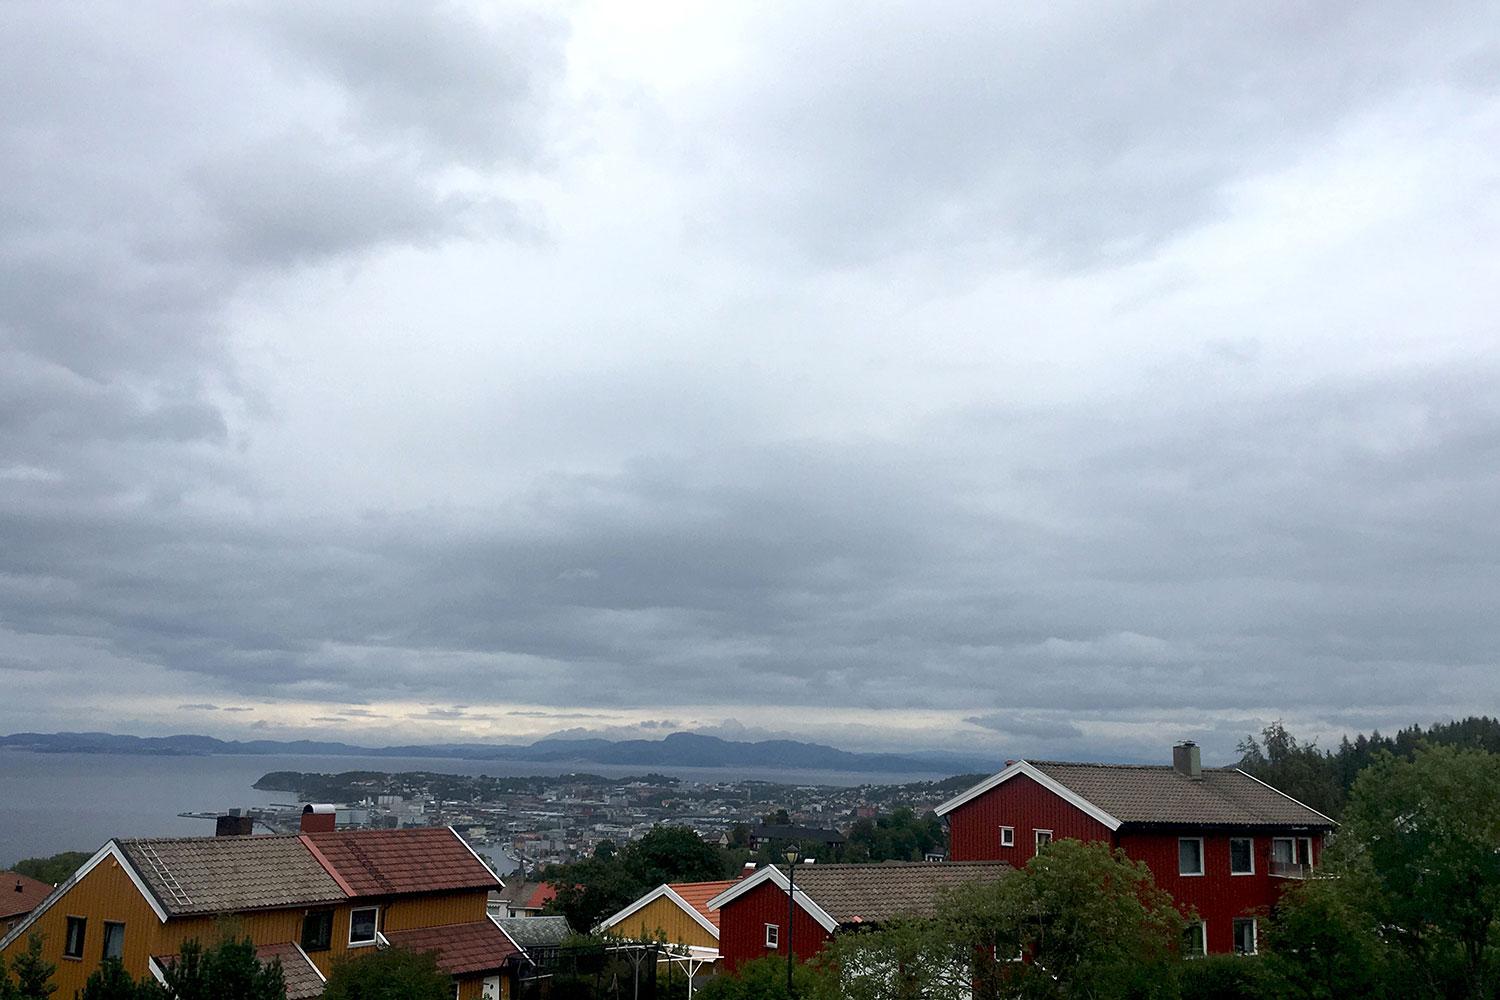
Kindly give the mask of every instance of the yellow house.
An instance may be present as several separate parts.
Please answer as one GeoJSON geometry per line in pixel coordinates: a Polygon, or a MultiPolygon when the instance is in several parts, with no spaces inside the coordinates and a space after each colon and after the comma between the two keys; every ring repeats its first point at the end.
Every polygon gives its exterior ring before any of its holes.
{"type": "Polygon", "coordinates": [[[719,913],[706,907],[707,901],[735,884],[735,880],[663,884],[601,923],[601,930],[632,940],[661,941],[668,945],[671,960],[684,966],[689,979],[689,996],[693,991],[693,983],[696,978],[713,972],[719,957],[719,913]]]}
{"type": "Polygon", "coordinates": [[[56,964],[57,996],[72,996],[106,957],[118,957],[133,977],[158,976],[189,938],[211,943],[223,918],[233,918],[237,933],[251,938],[262,961],[281,959],[290,1000],[319,996],[335,961],[393,944],[438,951],[438,966],[454,978],[460,1000],[506,997],[524,954],[486,914],[487,894],[501,883],[450,827],[416,829],[306,832],[302,834],[110,841],[0,941],[0,957],[13,958],[33,932],[44,934],[44,958],[56,964]]]}

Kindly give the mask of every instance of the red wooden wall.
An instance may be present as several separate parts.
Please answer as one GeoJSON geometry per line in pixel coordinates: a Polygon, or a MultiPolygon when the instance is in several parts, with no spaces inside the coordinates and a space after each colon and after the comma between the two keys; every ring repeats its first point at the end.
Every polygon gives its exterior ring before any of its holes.
{"type": "Polygon", "coordinates": [[[949,812],[950,854],[953,861],[1005,860],[1020,867],[1035,854],[1035,829],[1051,829],[1054,840],[1067,838],[1112,843],[1112,833],[1107,827],[1023,774],[1013,778],[949,812]],[[1015,845],[1011,848],[1001,847],[1001,825],[1015,827],[1015,845]]]}
{"type": "MultiPolygon", "coordinates": [[[[721,908],[719,945],[722,967],[733,973],[743,962],[771,955],[786,956],[787,940],[788,894],[770,881],[766,881],[721,908]],[[773,949],[765,946],[765,926],[768,922],[780,928],[778,948],[773,949]]],[[[794,953],[800,958],[808,958],[820,951],[832,936],[799,905],[795,910],[791,944],[794,953]]]]}

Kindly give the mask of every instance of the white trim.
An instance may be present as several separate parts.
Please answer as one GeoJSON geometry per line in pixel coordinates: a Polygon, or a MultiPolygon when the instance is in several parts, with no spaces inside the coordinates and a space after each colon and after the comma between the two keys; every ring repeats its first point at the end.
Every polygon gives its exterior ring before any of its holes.
{"type": "Polygon", "coordinates": [[[1181,877],[1206,877],[1206,856],[1204,839],[1201,835],[1197,837],[1177,837],[1179,843],[1178,860],[1179,870],[1177,874],[1181,877]],[[1182,845],[1186,842],[1196,842],[1198,849],[1197,854],[1198,870],[1193,872],[1182,871],[1182,845]]]}
{"type": "MultiPolygon", "coordinates": [[[[1332,828],[1339,825],[1336,821],[1276,788],[1236,767],[1237,772],[1249,778],[1303,808],[1327,821],[1332,828]]],[[[1284,825],[1293,828],[1304,824],[1289,823],[1284,825]]],[[[1266,825],[1282,825],[1280,824],[1262,824],[1266,825]]]]}
{"type": "Polygon", "coordinates": [[[1069,789],[1025,760],[1018,760],[1003,770],[936,807],[935,814],[942,816],[1019,775],[1025,775],[1114,832],[1123,824],[1106,811],[1069,789]]]}
{"type": "Polygon", "coordinates": [[[350,922],[347,937],[347,948],[364,947],[374,945],[378,947],[381,936],[380,925],[380,905],[372,905],[352,907],[349,914],[350,922]],[[375,917],[373,931],[371,938],[367,940],[354,941],[353,936],[356,913],[367,909],[375,911],[375,917]]]}
{"type": "Polygon", "coordinates": [[[1050,845],[1054,839],[1054,831],[1050,829],[1033,828],[1033,842],[1034,850],[1039,852],[1044,845],[1050,845]],[[1041,840],[1044,833],[1046,837],[1045,841],[1041,840]]]}
{"type": "Polygon", "coordinates": [[[658,887],[599,924],[599,929],[608,929],[623,921],[639,910],[661,898],[666,898],[686,913],[703,929],[712,935],[715,941],[719,940],[719,930],[695,908],[689,904],[668,884],[663,884],[658,887]]]}
{"type": "Polygon", "coordinates": [[[1297,857],[1298,852],[1297,837],[1293,836],[1271,836],[1271,864],[1281,863],[1298,864],[1297,857]],[[1291,843],[1290,861],[1286,862],[1277,862],[1275,857],[1276,851],[1275,844],[1281,841],[1285,841],[1291,843]]]}
{"type": "Polygon", "coordinates": [[[768,949],[780,949],[780,925],[773,923],[767,922],[763,925],[765,930],[764,937],[764,946],[768,949]]]}
{"type": "Polygon", "coordinates": [[[320,980],[326,983],[327,979],[303,949],[299,942],[295,940],[291,942],[305,961],[307,961],[308,965],[314,969],[315,973],[319,976],[320,980]]]}
{"type": "Polygon", "coordinates": [[[112,839],[102,847],[71,876],[59,885],[19,923],[0,939],[0,951],[18,939],[48,910],[107,857],[114,857],[144,899],[163,924],[168,920],[168,914],[126,857],[116,841],[112,839]]]}
{"type": "Polygon", "coordinates": [[[1255,874],[1255,838],[1251,836],[1232,836],[1228,838],[1230,845],[1230,876],[1235,877],[1255,874]],[[1233,869],[1234,855],[1233,843],[1238,840],[1249,841],[1250,847],[1249,855],[1250,859],[1250,870],[1237,872],[1233,869]]]}
{"type": "MultiPolygon", "coordinates": [[[[708,909],[720,909],[740,896],[767,881],[771,881],[783,892],[789,892],[788,878],[772,865],[758,870],[754,875],[743,879],[705,903],[708,909]]],[[[829,933],[834,933],[840,924],[807,895],[806,890],[802,890],[796,897],[797,904],[829,933]]]]}
{"type": "Polygon", "coordinates": [[[1015,847],[1015,841],[1014,834],[1016,829],[1012,826],[1000,825],[1000,847],[1015,847]]]}
{"type": "MultiPolygon", "coordinates": [[[[525,948],[518,943],[499,922],[500,918],[487,914],[488,918],[502,933],[511,943],[515,950],[530,960],[530,957],[525,948]]],[[[514,918],[505,918],[508,919],[516,919],[514,918]]]]}
{"type": "Polygon", "coordinates": [[[454,828],[451,825],[446,827],[453,835],[469,852],[481,866],[490,877],[493,878],[496,884],[500,889],[504,890],[504,883],[494,871],[483,860],[454,828]]]}
{"type": "Polygon", "coordinates": [[[148,956],[148,970],[157,980],[160,985],[166,986],[167,984],[164,970],[157,960],[155,956],[148,956]]]}

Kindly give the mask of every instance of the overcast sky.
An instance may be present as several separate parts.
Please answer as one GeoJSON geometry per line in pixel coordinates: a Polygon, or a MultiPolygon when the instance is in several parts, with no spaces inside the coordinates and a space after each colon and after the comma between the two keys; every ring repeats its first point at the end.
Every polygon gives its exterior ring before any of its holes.
{"type": "Polygon", "coordinates": [[[77,729],[351,741],[529,741],[548,733],[786,735],[858,749],[968,748],[1013,757],[1166,760],[1171,742],[1195,737],[1215,764],[1271,719],[1316,738],[1500,711],[1500,6],[1474,3],[638,3],[486,4],[11,0],[0,6],[0,732],[77,729]]]}

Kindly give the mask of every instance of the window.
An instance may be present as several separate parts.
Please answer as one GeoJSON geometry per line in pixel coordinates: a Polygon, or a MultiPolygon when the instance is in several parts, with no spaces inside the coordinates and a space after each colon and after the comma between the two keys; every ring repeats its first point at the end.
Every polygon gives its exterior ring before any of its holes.
{"type": "Polygon", "coordinates": [[[1013,847],[1015,842],[1014,832],[1014,828],[1010,826],[1000,826],[1000,842],[1002,847],[1013,847]]]}
{"type": "Polygon", "coordinates": [[[1230,846],[1230,874],[1235,875],[1241,875],[1254,874],[1253,845],[1253,838],[1231,838],[1229,842],[1230,846]]]}
{"type": "Polygon", "coordinates": [[[1310,869],[1313,863],[1312,840],[1309,838],[1297,838],[1297,852],[1298,856],[1296,860],[1305,866],[1310,869]]]}
{"type": "Polygon", "coordinates": [[[304,951],[311,952],[327,950],[331,947],[333,919],[333,911],[328,909],[310,911],[305,914],[302,926],[301,945],[304,951]]]}
{"type": "Polygon", "coordinates": [[[1203,838],[1179,838],[1179,874],[1185,876],[1198,876],[1204,874],[1203,857],[1203,838]]]}
{"type": "Polygon", "coordinates": [[[101,960],[113,958],[118,959],[122,958],[123,948],[124,923],[107,921],[104,923],[103,942],[101,960]]]}
{"type": "Polygon", "coordinates": [[[1206,955],[1206,925],[1202,922],[1188,923],[1183,932],[1182,943],[1182,952],[1185,957],[1200,957],[1206,955]]]}
{"type": "Polygon", "coordinates": [[[779,944],[779,925],[767,923],[765,926],[765,946],[768,948],[777,948],[779,944]]]}
{"type": "Polygon", "coordinates": [[[1052,842],[1052,830],[1034,830],[1036,850],[1039,852],[1052,842]]]}
{"type": "Polygon", "coordinates": [[[375,942],[378,912],[378,907],[355,908],[351,912],[349,942],[350,946],[371,944],[375,942]]]}
{"type": "Polygon", "coordinates": [[[1291,865],[1296,863],[1296,854],[1295,841],[1291,838],[1272,838],[1272,859],[1273,864],[1291,865]]]}
{"type": "Polygon", "coordinates": [[[1233,922],[1233,941],[1235,954],[1252,955],[1257,954],[1257,921],[1253,918],[1235,918],[1233,922]]]}
{"type": "Polygon", "coordinates": [[[82,917],[67,916],[64,956],[71,958],[83,958],[86,927],[86,919],[82,917]]]}

